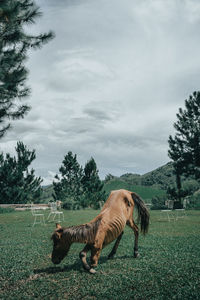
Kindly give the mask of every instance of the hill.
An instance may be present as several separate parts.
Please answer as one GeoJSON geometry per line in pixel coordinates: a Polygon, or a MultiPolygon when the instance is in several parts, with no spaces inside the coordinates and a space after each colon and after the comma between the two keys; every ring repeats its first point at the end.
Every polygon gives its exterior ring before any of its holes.
{"type": "Polygon", "coordinates": [[[52,198],[53,190],[53,185],[50,185],[46,186],[41,187],[43,188],[43,192],[41,197],[40,202],[47,203],[51,201],[53,201],[53,196],[52,198]]]}
{"type": "Polygon", "coordinates": [[[175,174],[174,176],[173,170],[173,166],[171,162],[169,162],[169,163],[143,175],[128,173],[124,174],[119,177],[114,176],[110,174],[106,176],[104,183],[106,192],[107,192],[111,189],[116,189],[121,187],[126,188],[131,190],[135,189],[144,191],[145,195],[147,190],[150,192],[150,195],[156,195],[162,193],[166,193],[162,190],[166,191],[168,186],[170,185],[174,185],[176,181],[175,174]],[[148,189],[151,188],[151,190],[148,189]]]}
{"type": "MultiPolygon", "coordinates": [[[[136,192],[138,194],[147,202],[150,201],[151,198],[155,196],[161,196],[165,194],[165,191],[155,187],[144,186],[133,184],[130,182],[126,181],[126,175],[123,180],[123,178],[114,178],[104,183],[104,189],[105,191],[107,196],[109,195],[110,191],[120,189],[125,189],[136,192]]],[[[41,200],[41,202],[46,203],[53,200],[52,194],[53,192],[53,185],[51,185],[43,187],[43,194],[41,200]]]]}
{"type": "Polygon", "coordinates": [[[173,173],[173,167],[172,163],[167,163],[167,164],[156,169],[143,175],[129,173],[121,175],[120,177],[112,176],[111,174],[107,176],[104,182],[104,189],[107,195],[112,190],[123,188],[138,193],[144,200],[149,201],[155,196],[164,196],[166,193],[167,186],[175,184],[175,176],[173,173]]]}
{"type": "MultiPolygon", "coordinates": [[[[137,192],[144,200],[150,199],[154,196],[165,195],[166,185],[175,183],[175,177],[173,173],[173,167],[171,163],[169,163],[151,172],[149,172],[143,175],[128,173],[121,176],[117,177],[111,175],[106,177],[108,178],[104,180],[104,189],[107,195],[109,194],[111,190],[120,189],[126,189],[137,192]]],[[[42,202],[46,203],[53,200],[52,194],[53,192],[53,187],[54,186],[51,185],[43,187],[43,194],[41,199],[41,203],[42,202]]]]}
{"type": "Polygon", "coordinates": [[[176,180],[175,176],[173,172],[173,165],[170,161],[169,163],[143,175],[133,174],[125,174],[119,177],[121,179],[127,182],[135,185],[148,186],[157,189],[162,189],[166,190],[169,185],[171,185],[175,184],[176,180]]]}
{"type": "Polygon", "coordinates": [[[115,178],[110,180],[104,184],[104,189],[108,197],[110,191],[118,189],[125,189],[136,192],[138,194],[142,197],[145,201],[146,202],[150,201],[152,197],[157,196],[161,196],[165,195],[165,191],[163,190],[145,186],[137,185],[127,182],[124,180],[120,178],[115,178]]]}
{"type": "MultiPolygon", "coordinates": [[[[171,162],[170,162],[154,170],[143,175],[133,174],[128,173],[121,176],[118,178],[128,183],[141,186],[150,187],[154,189],[158,189],[164,190],[166,191],[169,186],[175,186],[176,184],[176,177],[174,173],[173,163],[171,162]]],[[[186,177],[181,175],[181,179],[183,187],[185,187],[189,185],[194,185],[199,186],[199,184],[192,176],[186,177]]]]}
{"type": "MultiPolygon", "coordinates": [[[[173,166],[172,162],[170,162],[154,170],[143,175],[128,173],[124,174],[119,177],[114,176],[110,174],[105,177],[104,184],[104,189],[107,195],[109,194],[111,190],[122,189],[126,189],[134,191],[140,195],[144,200],[149,201],[152,197],[165,195],[168,186],[176,185],[176,179],[175,175],[173,171],[173,166]]],[[[53,200],[52,194],[53,192],[53,187],[54,186],[50,185],[43,188],[43,195],[40,202],[48,202],[53,200]]],[[[193,178],[188,178],[182,177],[182,181],[183,185],[191,184],[195,185],[195,181],[191,179],[193,178]]]]}

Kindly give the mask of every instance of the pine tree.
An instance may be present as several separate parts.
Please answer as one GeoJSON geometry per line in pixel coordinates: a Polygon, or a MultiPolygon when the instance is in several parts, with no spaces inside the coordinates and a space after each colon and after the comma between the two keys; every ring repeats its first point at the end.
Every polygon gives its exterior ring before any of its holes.
{"type": "Polygon", "coordinates": [[[179,174],[192,175],[198,180],[200,177],[200,92],[194,92],[189,98],[188,100],[185,100],[185,105],[186,109],[184,111],[181,107],[177,116],[178,121],[174,125],[176,131],[174,139],[170,134],[169,141],[169,156],[174,162],[178,169],[179,174]]]}
{"type": "Polygon", "coordinates": [[[15,149],[18,156],[14,157],[7,153],[4,158],[4,153],[0,153],[0,203],[26,203],[30,201],[38,200],[40,196],[42,191],[41,186],[42,179],[39,177],[35,177],[35,172],[33,169],[29,170],[29,166],[36,157],[35,150],[31,151],[27,149],[27,148],[22,142],[18,142],[15,149]]]}
{"type": "Polygon", "coordinates": [[[173,161],[174,168],[176,176],[177,186],[179,196],[178,197],[180,201],[181,195],[181,175],[189,176],[193,176],[196,180],[200,180],[200,92],[194,92],[193,95],[190,95],[189,99],[185,101],[185,109],[179,108],[179,112],[177,115],[177,122],[173,124],[176,131],[174,138],[170,135],[168,140],[169,144],[169,150],[168,152],[169,156],[173,161]]]}
{"type": "Polygon", "coordinates": [[[41,13],[33,1],[29,0],[1,0],[0,3],[0,139],[10,127],[10,124],[8,120],[13,120],[23,118],[30,109],[30,105],[24,104],[20,102],[30,94],[30,88],[26,86],[25,82],[26,82],[28,72],[24,64],[27,58],[27,52],[30,48],[35,49],[39,48],[53,37],[52,31],[46,34],[40,34],[36,36],[26,33],[25,26],[35,23],[36,18],[41,17],[41,13]]]}
{"type": "Polygon", "coordinates": [[[81,195],[82,193],[82,186],[81,182],[82,178],[82,168],[78,163],[76,154],[74,155],[70,150],[66,156],[65,156],[61,166],[59,170],[60,174],[55,176],[55,181],[53,182],[54,194],[55,195],[53,195],[56,200],[60,200],[64,202],[65,202],[65,206],[70,208],[70,205],[74,206],[78,204],[79,204],[81,195]]]}
{"type": "Polygon", "coordinates": [[[91,206],[92,206],[96,209],[100,207],[100,203],[105,201],[105,193],[103,190],[103,184],[99,178],[97,166],[95,161],[92,157],[85,165],[84,171],[84,175],[82,180],[84,195],[85,193],[85,201],[88,203],[84,203],[91,206]]]}

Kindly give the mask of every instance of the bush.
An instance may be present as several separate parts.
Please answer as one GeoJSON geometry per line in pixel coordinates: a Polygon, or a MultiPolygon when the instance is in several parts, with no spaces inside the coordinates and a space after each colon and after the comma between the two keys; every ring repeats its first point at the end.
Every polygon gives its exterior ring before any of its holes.
{"type": "Polygon", "coordinates": [[[164,196],[154,196],[152,199],[152,205],[151,209],[156,210],[164,209],[166,208],[165,203],[166,197],[164,196]]]}
{"type": "Polygon", "coordinates": [[[174,205],[173,209],[183,209],[183,204],[179,201],[174,201],[174,205]]]}
{"type": "Polygon", "coordinates": [[[64,202],[62,206],[64,208],[62,209],[71,210],[76,210],[80,209],[80,205],[77,201],[76,203],[73,198],[67,198],[64,202]]]}
{"type": "Polygon", "coordinates": [[[184,182],[183,183],[182,188],[184,191],[186,195],[191,195],[197,191],[199,190],[199,183],[195,180],[190,180],[192,179],[188,180],[184,182]]]}
{"type": "Polygon", "coordinates": [[[187,204],[187,208],[192,209],[200,209],[200,189],[194,193],[193,196],[192,196],[188,198],[189,200],[189,204],[187,204]]]}

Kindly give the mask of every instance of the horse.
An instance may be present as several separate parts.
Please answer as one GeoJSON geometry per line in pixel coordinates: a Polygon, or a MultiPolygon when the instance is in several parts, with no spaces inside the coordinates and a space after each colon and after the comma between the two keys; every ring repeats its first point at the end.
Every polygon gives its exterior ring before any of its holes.
{"type": "Polygon", "coordinates": [[[134,243],[134,255],[135,259],[139,255],[138,250],[138,243],[139,229],[133,219],[133,215],[134,207],[136,207],[138,212],[138,222],[140,222],[140,227],[141,231],[144,235],[148,232],[149,222],[149,212],[142,199],[135,193],[122,189],[111,192],[101,211],[94,219],[87,223],[82,225],[67,227],[63,227],[59,224],[56,224],[56,228],[51,238],[53,241],[53,249],[51,259],[54,264],[59,264],[67,254],[72,244],[77,242],[86,244],[85,246],[79,255],[84,269],[93,274],[96,272],[94,268],[97,266],[100,255],[102,249],[116,239],[116,241],[107,259],[113,258],[116,252],[122,237],[125,225],[127,225],[133,230],[135,238],[134,243]],[[86,256],[88,251],[91,251],[90,266],[87,262],[86,256]]]}

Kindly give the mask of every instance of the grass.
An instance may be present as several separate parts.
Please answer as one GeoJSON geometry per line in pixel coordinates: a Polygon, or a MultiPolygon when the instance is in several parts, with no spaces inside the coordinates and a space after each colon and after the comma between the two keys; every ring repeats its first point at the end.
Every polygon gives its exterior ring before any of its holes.
{"type": "Polygon", "coordinates": [[[122,189],[120,188],[125,189],[136,192],[137,193],[141,196],[142,199],[146,200],[146,202],[150,202],[150,199],[155,196],[162,196],[166,194],[166,193],[164,190],[152,188],[153,187],[147,187],[139,185],[134,185],[127,182],[123,181],[119,179],[114,179],[112,180],[111,180],[104,185],[104,190],[105,190],[107,194],[109,194],[111,190],[122,189]]]}
{"type": "MultiPolygon", "coordinates": [[[[52,247],[50,236],[55,227],[54,223],[49,223],[45,226],[39,224],[32,228],[33,221],[30,211],[1,214],[0,221],[1,232],[0,237],[0,299],[89,299],[152,299],[200,299],[200,229],[200,211],[188,211],[186,218],[180,219],[175,222],[169,222],[165,219],[159,220],[160,216],[158,211],[151,211],[151,223],[149,233],[146,237],[140,236],[139,241],[140,258],[133,259],[133,232],[128,228],[126,229],[114,259],[106,260],[113,244],[106,247],[102,252],[96,274],[92,275],[84,271],[81,266],[78,255],[84,245],[78,244],[72,245],[69,254],[60,265],[55,266],[51,263],[50,258],[52,247]]],[[[80,211],[64,211],[66,221],[62,224],[67,226],[86,222],[97,215],[97,211],[91,210],[82,210],[80,211]]]]}
{"type": "Polygon", "coordinates": [[[9,207],[3,208],[5,207],[0,207],[0,214],[8,213],[13,212],[14,212],[14,209],[9,207]]]}

